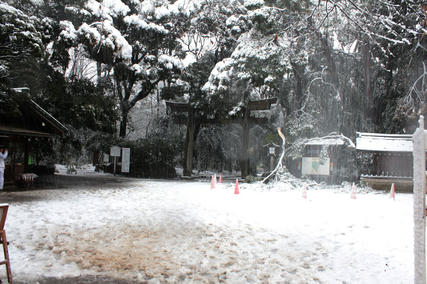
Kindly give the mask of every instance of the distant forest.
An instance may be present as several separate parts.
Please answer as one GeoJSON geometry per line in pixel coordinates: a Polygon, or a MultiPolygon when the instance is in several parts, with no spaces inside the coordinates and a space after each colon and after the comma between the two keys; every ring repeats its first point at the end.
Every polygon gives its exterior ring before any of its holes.
{"type": "MultiPolygon", "coordinates": [[[[277,98],[277,102],[268,110],[253,111],[252,116],[265,119],[267,123],[250,125],[249,155],[257,167],[257,161],[266,158],[262,146],[270,142],[282,143],[275,129],[281,127],[289,146],[297,145],[306,138],[324,136],[333,132],[340,133],[354,140],[356,131],[390,133],[413,133],[419,115],[426,114],[427,84],[427,5],[425,1],[383,0],[175,0],[68,0],[62,1],[40,0],[9,0],[0,2],[0,103],[7,99],[8,89],[26,86],[32,98],[71,130],[60,142],[62,149],[57,157],[70,163],[93,151],[107,151],[111,144],[140,146],[146,160],[167,159],[168,166],[184,163],[184,148],[188,117],[194,118],[194,167],[200,169],[236,167],[233,163],[239,160],[242,129],[240,123],[225,123],[243,117],[250,101],[277,98]],[[165,101],[186,104],[192,111],[177,113],[167,108],[165,101]],[[152,147],[163,147],[151,154],[152,147]]],[[[289,150],[287,158],[298,154],[289,150]]]]}

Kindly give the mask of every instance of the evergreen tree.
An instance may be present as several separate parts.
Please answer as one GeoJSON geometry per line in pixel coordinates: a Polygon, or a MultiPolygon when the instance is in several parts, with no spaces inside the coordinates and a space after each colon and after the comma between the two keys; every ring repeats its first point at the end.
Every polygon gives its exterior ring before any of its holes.
{"type": "Polygon", "coordinates": [[[37,67],[43,56],[45,51],[45,46],[43,42],[43,35],[37,28],[41,23],[40,19],[34,16],[29,16],[22,11],[4,3],[0,3],[0,12],[2,16],[0,20],[0,84],[4,90],[11,87],[29,87],[27,81],[34,81],[37,76],[37,67]]]}
{"type": "Polygon", "coordinates": [[[77,35],[79,42],[83,43],[87,53],[91,58],[111,71],[114,84],[114,93],[118,99],[119,103],[121,119],[120,128],[120,136],[125,138],[129,112],[136,103],[149,95],[157,88],[160,83],[171,79],[183,67],[180,59],[184,55],[180,50],[179,36],[185,31],[189,16],[183,8],[166,1],[146,1],[139,3],[132,1],[116,1],[114,6],[110,6],[108,1],[93,1],[87,3],[85,7],[87,14],[91,15],[92,20],[85,22],[74,32],[69,35],[77,35]]]}

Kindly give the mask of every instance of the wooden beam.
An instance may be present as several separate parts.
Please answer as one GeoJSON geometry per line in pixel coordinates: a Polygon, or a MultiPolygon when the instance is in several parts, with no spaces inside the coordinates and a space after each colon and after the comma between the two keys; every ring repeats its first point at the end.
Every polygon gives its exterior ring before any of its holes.
{"type": "Polygon", "coordinates": [[[185,103],[173,102],[167,101],[166,104],[167,108],[170,108],[171,112],[188,112],[193,109],[189,103],[185,103]]]}
{"type": "Polygon", "coordinates": [[[277,98],[271,98],[267,99],[254,101],[249,101],[248,104],[248,109],[251,110],[267,110],[271,108],[271,105],[276,103],[277,102],[277,98]]]}
{"type": "MultiPolygon", "coordinates": [[[[200,120],[199,118],[198,122],[202,125],[216,125],[231,124],[235,123],[242,124],[243,122],[243,118],[231,118],[227,119],[204,119],[200,120]]],[[[173,122],[177,124],[187,124],[188,116],[187,116],[183,114],[174,114],[172,118],[173,122]]],[[[261,125],[269,123],[268,122],[268,118],[263,118],[249,117],[248,119],[248,123],[252,126],[255,124],[261,125]]]]}
{"type": "MultiPolygon", "coordinates": [[[[277,102],[277,98],[271,98],[267,99],[253,101],[249,101],[248,104],[248,108],[250,111],[255,110],[267,110],[271,108],[271,105],[276,103],[277,102]]],[[[184,103],[167,101],[166,104],[169,109],[173,112],[187,112],[191,110],[192,108],[190,104],[188,103],[184,103]]]]}
{"type": "Polygon", "coordinates": [[[29,103],[30,103],[32,108],[49,124],[56,130],[57,130],[58,134],[62,135],[66,132],[68,132],[68,128],[65,126],[55,118],[48,112],[45,110],[34,101],[30,98],[29,103]]]}
{"type": "Polygon", "coordinates": [[[7,126],[3,125],[0,125],[0,134],[4,134],[8,136],[13,135],[26,136],[45,137],[50,137],[53,135],[51,134],[46,132],[36,131],[31,130],[22,128],[12,127],[7,126]]]}
{"type": "MultiPolygon", "coordinates": [[[[236,123],[240,124],[244,123],[244,119],[239,117],[235,117],[237,118],[217,119],[205,119],[199,122],[203,125],[207,125],[216,124],[220,125],[225,124],[231,124],[236,123]]],[[[268,118],[263,118],[249,117],[248,119],[247,117],[247,121],[250,125],[257,124],[267,124],[268,122],[268,118]]]]}

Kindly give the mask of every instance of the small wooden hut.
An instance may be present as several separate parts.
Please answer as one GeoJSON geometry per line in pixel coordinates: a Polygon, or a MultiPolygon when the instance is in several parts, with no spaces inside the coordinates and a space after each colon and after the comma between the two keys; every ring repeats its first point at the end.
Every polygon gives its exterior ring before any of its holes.
{"type": "Polygon", "coordinates": [[[412,134],[391,134],[371,133],[357,132],[356,147],[362,161],[365,165],[363,168],[360,176],[361,182],[367,184],[373,188],[380,189],[390,189],[392,183],[395,183],[397,189],[404,190],[411,190],[412,186],[413,168],[413,160],[412,155],[413,147],[412,134]]]}
{"type": "Polygon", "coordinates": [[[354,151],[355,147],[354,143],[348,138],[341,134],[333,133],[326,136],[309,139],[304,145],[304,150],[301,162],[301,175],[306,176],[319,181],[325,181],[329,183],[339,183],[343,181],[350,181],[354,179],[355,175],[354,151]]]}
{"type": "Polygon", "coordinates": [[[4,92],[0,92],[0,144],[9,149],[9,154],[6,160],[5,177],[5,185],[10,184],[20,179],[23,173],[27,173],[32,159],[31,153],[36,153],[38,149],[31,149],[35,139],[48,139],[57,135],[63,135],[68,129],[27,95],[28,89],[24,88],[17,88],[4,92]]]}

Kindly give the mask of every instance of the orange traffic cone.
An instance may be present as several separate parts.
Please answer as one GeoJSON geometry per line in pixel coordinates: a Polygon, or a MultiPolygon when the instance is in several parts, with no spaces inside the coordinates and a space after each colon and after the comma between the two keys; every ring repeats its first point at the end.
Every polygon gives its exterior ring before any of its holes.
{"type": "Polygon", "coordinates": [[[396,184],[392,183],[390,191],[390,197],[394,199],[392,200],[395,200],[395,185],[396,184]]]}
{"type": "Polygon", "coordinates": [[[220,173],[219,182],[220,183],[224,182],[222,180],[222,173],[220,173]]]}
{"type": "Polygon", "coordinates": [[[351,195],[351,199],[356,199],[356,187],[355,183],[353,183],[352,188],[351,195]]]}
{"type": "Polygon", "coordinates": [[[211,180],[211,189],[214,189],[215,187],[216,178],[213,174],[211,180]]]}
{"type": "Polygon", "coordinates": [[[304,187],[303,191],[302,196],[304,199],[307,199],[307,187],[304,187]]]}
{"type": "Polygon", "coordinates": [[[234,194],[237,194],[235,195],[239,194],[239,186],[238,179],[236,179],[236,182],[234,194]]]}

